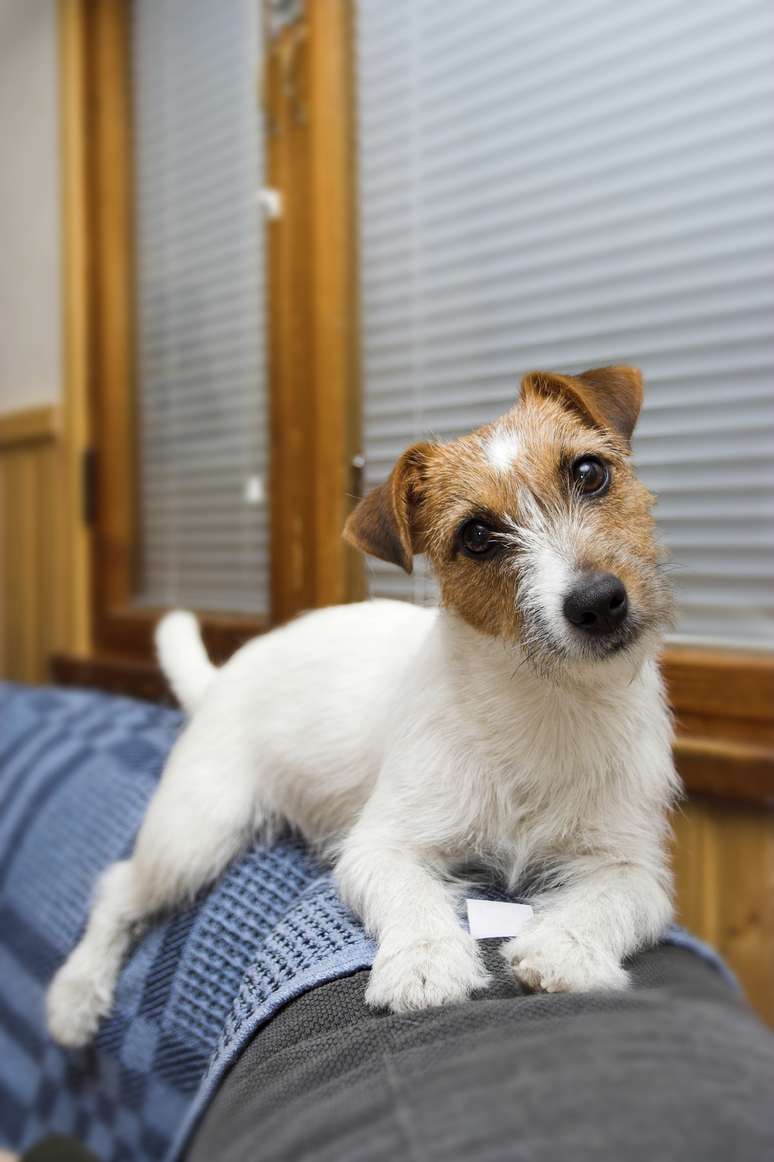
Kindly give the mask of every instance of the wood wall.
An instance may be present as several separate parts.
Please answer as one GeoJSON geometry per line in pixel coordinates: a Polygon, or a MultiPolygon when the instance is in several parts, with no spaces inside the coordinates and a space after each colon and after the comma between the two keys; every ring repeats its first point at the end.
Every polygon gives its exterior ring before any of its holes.
{"type": "Polygon", "coordinates": [[[737,975],[750,1003],[774,1027],[774,810],[716,799],[694,797],[685,802],[674,818],[674,858],[679,919],[691,931],[718,949],[737,975]]]}
{"type": "Polygon", "coordinates": [[[0,417],[0,678],[42,683],[48,676],[48,659],[52,651],[61,647],[64,612],[63,604],[61,534],[58,518],[60,493],[60,450],[57,438],[57,414],[53,407],[40,407],[0,417]]]}

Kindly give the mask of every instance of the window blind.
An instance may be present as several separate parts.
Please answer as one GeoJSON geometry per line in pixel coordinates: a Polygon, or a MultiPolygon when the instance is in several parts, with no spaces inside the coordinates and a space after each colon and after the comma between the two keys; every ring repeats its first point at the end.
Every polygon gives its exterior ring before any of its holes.
{"type": "Polygon", "coordinates": [[[134,0],[132,33],[137,275],[137,344],[141,567],[139,599],[142,604],[191,606],[204,610],[257,613],[267,610],[268,534],[264,488],[267,460],[263,228],[256,196],[261,183],[263,145],[256,80],[261,49],[260,0],[134,0]]]}
{"type": "MultiPolygon", "coordinates": [[[[678,637],[726,643],[773,644],[774,599],[774,6],[766,0],[673,0],[471,3],[467,0],[358,0],[357,55],[365,454],[367,486],[383,480],[403,446],[427,435],[449,438],[495,417],[513,402],[521,373],[536,367],[567,371],[624,360],[641,366],[646,376],[646,404],[634,448],[642,477],[660,497],[657,516],[672,557],[679,608],[678,637]]],[[[430,593],[428,580],[376,562],[371,565],[370,593],[419,600],[430,593]]]]}

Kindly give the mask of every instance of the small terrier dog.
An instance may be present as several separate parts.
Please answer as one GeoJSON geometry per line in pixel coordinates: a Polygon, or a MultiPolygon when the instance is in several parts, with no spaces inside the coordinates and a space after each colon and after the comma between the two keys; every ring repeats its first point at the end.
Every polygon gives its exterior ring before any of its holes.
{"type": "Polygon", "coordinates": [[[115,864],[102,876],[84,936],[56,976],[48,994],[48,1027],[61,1045],[83,1046],[110,1008],[117,974],[130,942],[150,916],[188,900],[219,874],[252,839],[288,822],[333,864],[341,895],[379,942],[366,996],[368,1004],[401,1012],[460,1001],[488,982],[476,944],[457,921],[455,873],[472,862],[497,872],[513,889],[528,882],[536,915],[523,931],[502,946],[502,955],[525,986],[550,991],[624,988],[628,977],[621,961],[659,936],[671,917],[671,878],[665,851],[667,812],[678,786],[671,755],[671,724],[655,655],[672,609],[651,514],[653,499],[632,470],[629,444],[642,402],[641,374],[626,365],[567,375],[539,372],[525,376],[517,403],[501,419],[448,444],[419,442],[401,455],[387,481],[358,503],[343,531],[350,544],[411,571],[414,554],[426,553],[440,584],[440,609],[377,600],[313,612],[247,644],[219,671],[209,662],[191,614],[172,612],[159,625],[157,640],[162,665],[191,720],[175,744],[129,859],[115,864]]]}

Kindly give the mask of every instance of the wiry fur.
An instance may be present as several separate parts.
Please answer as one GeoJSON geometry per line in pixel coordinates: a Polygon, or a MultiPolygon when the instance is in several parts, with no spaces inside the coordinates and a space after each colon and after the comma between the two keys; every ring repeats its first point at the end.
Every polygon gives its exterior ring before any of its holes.
{"type": "Polygon", "coordinates": [[[444,594],[440,611],[377,600],[313,613],[246,645],[221,670],[210,674],[191,622],[178,613],[160,623],[159,646],[165,668],[193,717],[176,744],[140,831],[132,858],[105,873],[84,938],[50,986],[48,1009],[51,1032],[64,1045],[84,1044],[111,1003],[115,978],[129,940],[152,913],[179,905],[213,879],[252,838],[287,820],[334,863],[341,894],[380,942],[367,995],[370,1003],[400,1011],[459,1000],[487,983],[476,946],[456,920],[452,876],[471,862],[495,869],[513,886],[532,882],[537,916],[521,935],[503,945],[503,954],[525,984],[550,990],[624,987],[623,959],[658,935],[671,916],[670,876],[664,850],[667,808],[676,791],[669,718],[654,652],[670,608],[650,519],[650,498],[629,467],[627,440],[577,414],[577,402],[552,397],[542,383],[498,424],[447,446],[421,445],[402,458],[387,487],[364,502],[348,535],[410,569],[412,552],[428,552],[444,594]],[[631,626],[614,650],[591,647],[561,617],[561,598],[576,572],[593,567],[614,570],[624,578],[631,598],[631,626]],[[567,488],[567,458],[587,451],[606,455],[615,470],[609,498],[588,503],[567,488]],[[456,548],[460,520],[485,510],[498,524],[502,552],[488,562],[465,559],[456,548]]]}

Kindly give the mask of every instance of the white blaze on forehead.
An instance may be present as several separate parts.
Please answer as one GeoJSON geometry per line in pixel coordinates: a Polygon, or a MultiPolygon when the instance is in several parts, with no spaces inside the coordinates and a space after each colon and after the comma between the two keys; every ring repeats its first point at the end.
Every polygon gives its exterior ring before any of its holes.
{"type": "Polygon", "coordinates": [[[513,465],[520,451],[520,445],[518,437],[514,431],[501,430],[488,437],[484,443],[484,449],[489,465],[498,471],[508,471],[513,465]]]}

